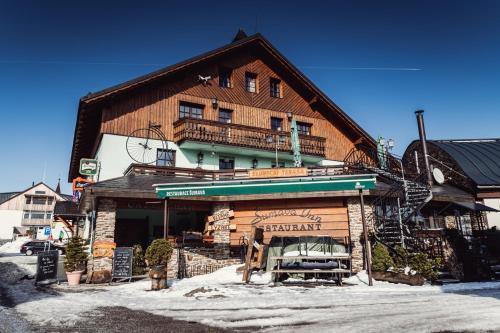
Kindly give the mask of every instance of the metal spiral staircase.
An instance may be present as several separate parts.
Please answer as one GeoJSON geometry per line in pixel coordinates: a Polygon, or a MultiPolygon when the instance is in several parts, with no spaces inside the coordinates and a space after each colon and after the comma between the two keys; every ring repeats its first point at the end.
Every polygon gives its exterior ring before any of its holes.
{"type": "Polygon", "coordinates": [[[372,203],[374,210],[367,218],[374,221],[374,230],[376,239],[393,249],[399,245],[411,252],[422,250],[425,246],[416,234],[419,228],[416,218],[419,214],[420,209],[432,199],[432,191],[420,175],[404,174],[401,160],[391,154],[377,152],[377,148],[365,147],[354,147],[344,160],[345,166],[350,169],[373,172],[386,181],[391,187],[385,194],[376,198],[372,203]]]}

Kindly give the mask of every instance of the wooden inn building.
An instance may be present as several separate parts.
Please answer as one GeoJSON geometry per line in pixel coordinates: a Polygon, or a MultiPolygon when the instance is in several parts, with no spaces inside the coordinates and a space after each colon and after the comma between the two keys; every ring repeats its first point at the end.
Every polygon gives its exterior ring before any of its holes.
{"type": "MultiPolygon", "coordinates": [[[[375,234],[388,231],[387,221],[400,226],[398,231],[408,246],[419,246],[412,232],[401,226],[404,221],[387,218],[387,198],[397,198],[402,180],[398,174],[394,157],[384,154],[384,168],[377,152],[377,142],[310,81],[260,34],[248,36],[240,30],[231,43],[217,49],[116,86],[82,97],[79,104],[70,164],[69,182],[79,176],[79,165],[82,157],[99,160],[98,174],[94,178],[95,183],[85,186],[80,201],[80,212],[88,214],[92,241],[112,241],[118,246],[148,245],[153,239],[167,237],[177,246],[169,267],[170,277],[181,277],[205,273],[223,266],[241,262],[245,247],[251,239],[254,227],[263,228],[262,244],[271,245],[272,238],[301,237],[307,249],[307,237],[327,237],[335,242],[336,252],[345,252],[350,259],[349,270],[355,272],[363,269],[362,211],[370,228],[375,234]],[[362,209],[360,193],[365,197],[366,206],[362,209]]],[[[410,218],[428,202],[430,189],[416,177],[405,179],[405,183],[416,195],[399,203],[410,218]]],[[[110,271],[111,258],[94,256],[89,262],[88,272],[110,271]]]]}

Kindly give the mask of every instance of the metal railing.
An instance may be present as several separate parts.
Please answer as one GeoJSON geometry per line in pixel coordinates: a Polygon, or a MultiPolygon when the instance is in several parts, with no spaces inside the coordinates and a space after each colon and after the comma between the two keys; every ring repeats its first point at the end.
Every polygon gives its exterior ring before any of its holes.
{"type": "MultiPolygon", "coordinates": [[[[231,180],[246,179],[250,178],[249,169],[212,170],[208,170],[199,168],[185,168],[139,164],[131,164],[124,173],[126,175],[133,174],[137,175],[141,174],[169,176],[174,177],[179,177],[194,178],[202,180],[231,180]]],[[[355,173],[350,170],[341,166],[331,166],[329,167],[317,167],[307,168],[307,176],[330,176],[350,174],[355,173]]]]}

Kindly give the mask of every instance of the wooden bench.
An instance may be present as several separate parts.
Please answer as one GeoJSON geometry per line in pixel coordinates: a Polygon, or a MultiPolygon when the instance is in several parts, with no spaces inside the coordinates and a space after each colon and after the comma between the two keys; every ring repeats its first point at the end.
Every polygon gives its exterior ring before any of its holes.
{"type": "Polygon", "coordinates": [[[280,274],[287,273],[314,274],[330,274],[337,279],[337,284],[342,286],[342,279],[343,275],[351,273],[350,267],[350,263],[351,257],[349,253],[344,254],[339,254],[328,256],[301,256],[303,255],[295,256],[271,256],[271,260],[277,260],[277,268],[270,271],[274,274],[274,281],[278,283],[280,274]],[[309,268],[311,269],[303,268],[282,268],[282,264],[283,260],[310,260],[317,261],[321,260],[328,261],[333,261],[337,262],[337,268],[309,268]],[[347,261],[346,267],[350,268],[342,268],[343,261],[347,261]]]}

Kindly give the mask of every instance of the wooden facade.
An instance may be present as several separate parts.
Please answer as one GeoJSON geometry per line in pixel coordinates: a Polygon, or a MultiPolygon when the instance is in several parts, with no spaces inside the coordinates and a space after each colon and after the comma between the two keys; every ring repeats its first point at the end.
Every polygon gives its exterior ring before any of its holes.
{"type": "Polygon", "coordinates": [[[205,75],[210,75],[214,77],[207,86],[195,81],[195,75],[187,76],[181,80],[151,89],[123,99],[102,110],[102,123],[99,134],[109,134],[128,135],[135,129],[147,127],[149,122],[160,123],[168,141],[174,141],[174,122],[179,121],[179,105],[183,102],[191,103],[203,106],[203,119],[207,120],[218,121],[218,113],[220,108],[232,110],[233,116],[232,123],[234,124],[266,129],[271,129],[271,117],[283,119],[283,131],[290,132],[290,127],[286,114],[291,111],[297,121],[311,124],[311,135],[328,138],[325,144],[325,158],[333,160],[342,160],[354,146],[353,139],[325,118],[320,112],[316,110],[291,86],[287,85],[285,80],[272,71],[262,60],[254,60],[247,63],[241,63],[232,72],[232,88],[219,87],[218,80],[218,68],[226,68],[227,64],[211,66],[199,71],[205,75]],[[251,93],[245,90],[244,76],[246,72],[257,73],[260,88],[258,93],[251,93]],[[269,78],[280,78],[283,86],[282,98],[271,97],[269,93],[269,78]],[[212,98],[218,98],[218,108],[214,109],[212,105],[212,98]]]}
{"type": "Polygon", "coordinates": [[[179,107],[182,102],[193,103],[203,106],[203,120],[218,121],[219,108],[232,109],[232,124],[271,130],[271,117],[282,118],[282,130],[289,133],[290,129],[286,113],[291,112],[295,120],[311,125],[311,137],[321,138],[309,144],[321,143],[321,151],[319,155],[329,160],[342,161],[355,144],[361,141],[373,143],[373,139],[356,124],[329,99],[323,94],[261,36],[255,35],[187,61],[106,90],[82,98],[78,114],[69,176],[70,180],[76,176],[79,159],[92,156],[96,151],[100,138],[103,134],[128,135],[134,130],[147,127],[150,122],[160,124],[167,140],[175,141],[175,129],[173,124],[179,120],[179,107]],[[257,93],[246,91],[245,83],[245,73],[257,74],[257,93]],[[281,97],[272,97],[270,93],[270,79],[281,80],[281,97]],[[219,87],[219,73],[230,69],[231,87],[219,87]],[[213,77],[206,85],[196,79],[198,75],[213,77]],[[212,99],[217,99],[217,109],[212,106],[212,99]]]}
{"type": "Polygon", "coordinates": [[[349,237],[349,224],[348,219],[347,206],[342,198],[318,198],[314,200],[306,199],[278,200],[256,201],[242,201],[233,203],[234,211],[234,218],[230,219],[230,224],[236,226],[236,230],[230,232],[231,246],[241,245],[242,239],[250,234],[251,229],[253,225],[264,228],[264,243],[268,244],[272,236],[302,236],[306,235],[313,236],[331,236],[335,238],[342,239],[349,237]]]}

